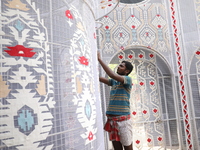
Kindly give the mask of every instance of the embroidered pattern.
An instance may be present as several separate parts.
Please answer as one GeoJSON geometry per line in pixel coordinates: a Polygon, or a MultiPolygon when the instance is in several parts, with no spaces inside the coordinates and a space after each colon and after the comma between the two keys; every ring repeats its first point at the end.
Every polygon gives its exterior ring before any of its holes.
{"type": "Polygon", "coordinates": [[[50,143],[45,146],[39,146],[42,141],[46,139],[53,126],[52,121],[53,117],[50,111],[50,109],[54,108],[55,101],[53,99],[53,82],[52,69],[49,51],[48,40],[48,34],[45,26],[40,18],[40,11],[36,8],[35,3],[30,0],[25,1],[15,0],[7,0],[2,2],[0,22],[1,32],[1,36],[0,45],[2,49],[0,63],[1,67],[0,72],[1,76],[1,80],[0,84],[5,86],[3,91],[0,90],[0,105],[1,115],[0,120],[1,124],[0,129],[0,140],[5,146],[20,149],[26,149],[30,147],[35,150],[40,149],[50,149],[54,146],[50,143]],[[28,139],[25,143],[22,138],[28,139]],[[32,19],[33,12],[36,17],[32,19]],[[1,126],[3,122],[4,126],[1,126]],[[11,20],[7,18],[12,18],[11,20]],[[23,137],[19,138],[19,136],[23,137]]]}

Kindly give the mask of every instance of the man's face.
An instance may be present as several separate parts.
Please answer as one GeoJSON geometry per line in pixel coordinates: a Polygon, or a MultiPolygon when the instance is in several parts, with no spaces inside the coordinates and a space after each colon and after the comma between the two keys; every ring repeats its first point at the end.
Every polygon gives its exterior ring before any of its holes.
{"type": "Polygon", "coordinates": [[[126,75],[127,73],[127,72],[126,68],[125,63],[121,63],[121,65],[120,63],[117,70],[117,74],[122,75],[126,75]]]}

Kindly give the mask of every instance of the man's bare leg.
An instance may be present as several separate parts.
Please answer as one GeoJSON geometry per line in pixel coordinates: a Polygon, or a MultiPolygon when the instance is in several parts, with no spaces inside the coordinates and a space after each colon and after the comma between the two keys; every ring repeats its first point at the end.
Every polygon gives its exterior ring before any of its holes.
{"type": "Polygon", "coordinates": [[[114,150],[123,150],[123,149],[122,145],[120,141],[112,141],[112,145],[113,143],[114,150]]]}

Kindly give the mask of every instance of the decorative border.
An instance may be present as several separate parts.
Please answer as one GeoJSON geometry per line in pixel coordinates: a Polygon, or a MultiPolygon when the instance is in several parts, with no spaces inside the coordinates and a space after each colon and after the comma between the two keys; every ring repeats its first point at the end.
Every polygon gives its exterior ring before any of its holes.
{"type": "Polygon", "coordinates": [[[174,42],[176,50],[177,63],[178,67],[178,71],[179,81],[181,95],[181,100],[183,108],[182,110],[184,115],[185,131],[187,135],[187,140],[186,138],[187,146],[187,150],[192,149],[193,145],[192,146],[191,135],[191,128],[190,130],[191,125],[190,125],[188,109],[187,98],[185,88],[185,83],[183,73],[184,75],[183,70],[182,59],[180,50],[179,41],[177,25],[175,6],[175,2],[172,0],[170,0],[170,5],[172,22],[173,30],[173,34],[175,42],[174,42]]]}

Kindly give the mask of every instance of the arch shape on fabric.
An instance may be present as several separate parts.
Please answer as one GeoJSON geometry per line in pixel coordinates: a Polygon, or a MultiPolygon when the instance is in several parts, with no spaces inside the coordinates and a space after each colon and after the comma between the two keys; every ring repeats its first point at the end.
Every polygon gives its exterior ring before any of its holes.
{"type": "Polygon", "coordinates": [[[190,100],[189,107],[191,110],[191,118],[193,131],[197,131],[192,133],[195,140],[195,145],[194,145],[196,149],[199,149],[200,147],[200,133],[198,132],[196,132],[200,130],[200,110],[199,112],[200,103],[199,98],[200,100],[200,89],[199,91],[200,85],[200,49],[199,47],[194,53],[190,62],[188,72],[187,71],[188,76],[189,86],[190,100]]]}
{"type": "MultiPolygon", "coordinates": [[[[180,136],[177,131],[179,130],[177,111],[176,107],[177,105],[177,100],[175,92],[175,83],[173,76],[172,71],[168,63],[163,56],[156,51],[142,46],[134,46],[126,49],[122,51],[116,53],[110,60],[109,65],[114,71],[120,62],[124,60],[130,61],[133,64],[134,68],[132,72],[129,76],[132,76],[133,85],[130,102],[131,104],[131,113],[133,120],[133,133],[137,136],[133,136],[133,148],[146,148],[145,146],[149,147],[160,148],[165,148],[167,147],[176,148],[180,146],[179,143],[180,136]]],[[[109,86],[105,91],[106,99],[108,99],[109,93],[109,86]]]]}

